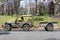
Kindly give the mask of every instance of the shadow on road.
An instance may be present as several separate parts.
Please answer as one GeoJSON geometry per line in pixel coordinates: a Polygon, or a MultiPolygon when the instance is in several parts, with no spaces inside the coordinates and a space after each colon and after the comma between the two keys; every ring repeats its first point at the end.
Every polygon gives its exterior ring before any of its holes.
{"type": "Polygon", "coordinates": [[[4,31],[0,31],[0,35],[6,35],[10,34],[10,32],[4,31]]]}
{"type": "Polygon", "coordinates": [[[50,38],[48,39],[45,40],[60,40],[60,39],[52,38],[50,38]]]}
{"type": "Polygon", "coordinates": [[[11,33],[9,33],[0,33],[0,35],[7,35],[11,33]]]}

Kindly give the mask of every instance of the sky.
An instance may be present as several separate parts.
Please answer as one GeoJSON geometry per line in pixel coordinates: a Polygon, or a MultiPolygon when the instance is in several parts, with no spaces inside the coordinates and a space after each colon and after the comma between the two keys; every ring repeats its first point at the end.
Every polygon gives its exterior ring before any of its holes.
{"type": "Polygon", "coordinates": [[[33,3],[34,3],[34,0],[23,0],[20,2],[20,6],[26,7],[24,6],[26,5],[25,2],[27,2],[28,4],[29,1],[33,3]]]}
{"type": "MultiPolygon", "coordinates": [[[[25,2],[27,2],[28,4],[29,1],[33,3],[34,3],[34,0],[22,0],[20,4],[20,6],[26,7],[25,6],[25,2]]],[[[46,0],[45,0],[44,4],[48,1],[46,0]]],[[[40,1],[43,2],[43,0],[40,1]]],[[[39,1],[41,0],[37,0],[39,1]]]]}

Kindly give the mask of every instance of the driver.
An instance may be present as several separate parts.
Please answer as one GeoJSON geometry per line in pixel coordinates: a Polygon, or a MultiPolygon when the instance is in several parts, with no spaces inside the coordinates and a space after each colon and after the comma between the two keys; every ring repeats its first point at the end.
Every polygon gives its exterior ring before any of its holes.
{"type": "Polygon", "coordinates": [[[22,16],[20,21],[19,19],[19,23],[20,22],[24,21],[24,18],[22,16]]]}
{"type": "Polygon", "coordinates": [[[20,21],[24,21],[24,18],[22,16],[20,21]]]}

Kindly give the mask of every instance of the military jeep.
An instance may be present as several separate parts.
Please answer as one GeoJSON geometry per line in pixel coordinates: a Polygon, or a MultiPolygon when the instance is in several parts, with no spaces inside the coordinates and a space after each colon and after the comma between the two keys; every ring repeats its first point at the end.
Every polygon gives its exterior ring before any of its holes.
{"type": "Polygon", "coordinates": [[[32,22],[31,18],[32,20],[32,16],[30,15],[22,15],[21,17],[17,17],[15,21],[13,22],[5,22],[3,26],[2,24],[3,29],[6,31],[11,31],[12,28],[21,28],[25,31],[29,31],[29,29],[33,26],[32,22]]]}

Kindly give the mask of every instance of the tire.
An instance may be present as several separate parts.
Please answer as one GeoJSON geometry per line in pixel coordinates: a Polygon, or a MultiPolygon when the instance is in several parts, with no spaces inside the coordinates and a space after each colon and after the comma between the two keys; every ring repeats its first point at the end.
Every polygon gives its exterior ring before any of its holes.
{"type": "Polygon", "coordinates": [[[11,29],[10,25],[5,25],[4,29],[3,27],[4,31],[11,31],[11,29]]]}
{"type": "Polygon", "coordinates": [[[30,27],[30,25],[28,24],[24,24],[23,27],[24,32],[25,31],[29,31],[30,27]]]}
{"type": "Polygon", "coordinates": [[[53,25],[52,24],[48,24],[45,28],[46,31],[53,31],[53,25]]]}

